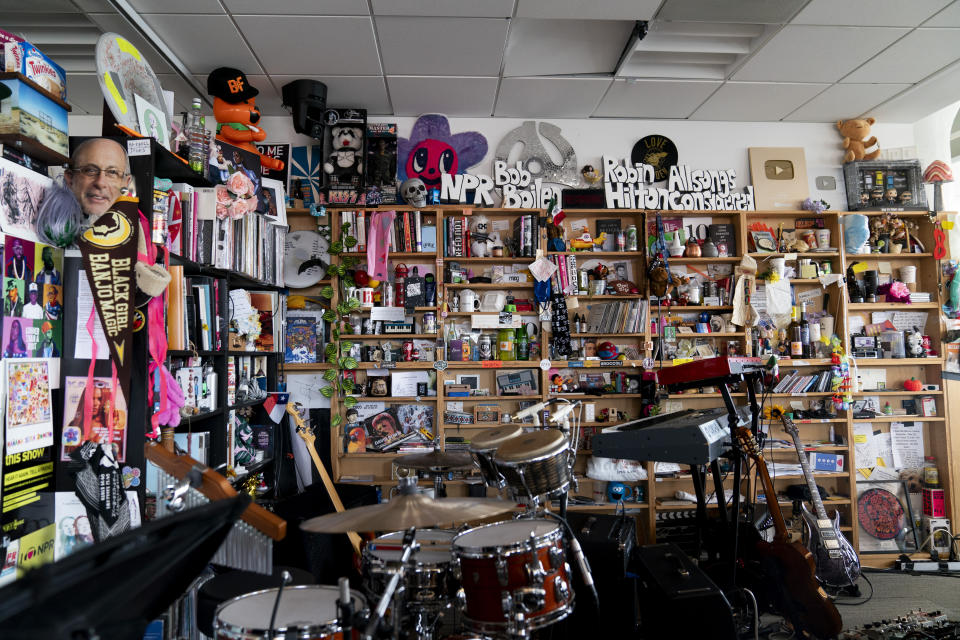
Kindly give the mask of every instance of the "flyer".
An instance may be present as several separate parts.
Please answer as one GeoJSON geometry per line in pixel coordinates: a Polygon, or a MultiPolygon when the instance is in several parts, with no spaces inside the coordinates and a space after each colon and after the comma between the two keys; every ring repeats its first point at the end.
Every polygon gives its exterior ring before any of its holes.
{"type": "Polygon", "coordinates": [[[32,360],[7,360],[5,381],[6,385],[6,429],[5,440],[7,455],[53,445],[53,424],[49,369],[47,361],[30,359],[32,360]]]}
{"type": "MultiPolygon", "coordinates": [[[[119,386],[114,391],[110,377],[96,377],[93,381],[93,387],[90,391],[91,397],[90,437],[96,437],[99,441],[112,441],[118,462],[125,462],[127,415],[127,405],[119,386]]],[[[87,377],[69,376],[64,379],[64,423],[61,447],[61,461],[71,461],[70,454],[86,440],[84,436],[84,409],[87,381],[87,377]]]]}

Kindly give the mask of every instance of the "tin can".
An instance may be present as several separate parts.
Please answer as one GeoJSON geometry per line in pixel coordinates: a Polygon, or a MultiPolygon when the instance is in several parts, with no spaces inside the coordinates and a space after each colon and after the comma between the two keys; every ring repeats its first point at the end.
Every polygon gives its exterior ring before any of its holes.
{"type": "Polygon", "coordinates": [[[479,355],[479,359],[484,361],[493,359],[492,342],[491,336],[488,334],[481,334],[478,341],[479,355]]]}
{"type": "Polygon", "coordinates": [[[589,278],[588,273],[586,269],[580,269],[578,273],[578,288],[581,295],[585,295],[588,293],[589,283],[589,278]]]}
{"type": "Polygon", "coordinates": [[[402,356],[403,360],[408,362],[413,360],[413,354],[414,346],[412,341],[405,341],[402,345],[402,356]]]}
{"type": "Polygon", "coordinates": [[[638,231],[636,225],[631,225],[627,226],[626,235],[626,251],[638,251],[638,231]]]}
{"type": "Polygon", "coordinates": [[[820,274],[832,274],[832,265],[830,261],[824,261],[820,263],[820,274]]]}
{"type": "Polygon", "coordinates": [[[390,307],[394,306],[394,287],[390,286],[389,283],[382,283],[380,287],[381,291],[381,302],[383,307],[390,307]]]}
{"type": "Polygon", "coordinates": [[[528,360],[535,361],[539,359],[540,355],[540,346],[538,340],[530,340],[528,347],[528,360]]]}
{"type": "Polygon", "coordinates": [[[436,318],[435,314],[431,312],[428,312],[423,315],[423,333],[436,333],[437,328],[436,325],[436,318]]]}
{"type": "Polygon", "coordinates": [[[929,354],[932,347],[930,335],[922,335],[922,347],[925,355],[929,354]]]}
{"type": "Polygon", "coordinates": [[[621,252],[626,250],[626,236],[624,232],[621,231],[617,233],[616,240],[617,250],[621,252]]]}

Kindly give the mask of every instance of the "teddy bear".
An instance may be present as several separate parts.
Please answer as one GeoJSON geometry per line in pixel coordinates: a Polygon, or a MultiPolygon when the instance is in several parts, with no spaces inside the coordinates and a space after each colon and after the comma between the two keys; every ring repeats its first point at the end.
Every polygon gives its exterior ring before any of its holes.
{"type": "Polygon", "coordinates": [[[492,254],[492,247],[501,244],[501,239],[499,233],[495,231],[491,231],[491,224],[489,219],[483,214],[473,216],[470,223],[471,245],[471,251],[472,257],[490,257],[492,254]]]}
{"type": "Polygon", "coordinates": [[[262,168],[280,171],[286,164],[281,160],[262,155],[253,143],[265,140],[267,136],[266,132],[255,124],[261,119],[261,114],[255,102],[255,97],[260,92],[250,85],[244,73],[240,70],[224,67],[220,67],[209,73],[207,81],[208,94],[214,96],[213,109],[217,124],[217,140],[242,148],[259,156],[262,168]]]}
{"type": "Polygon", "coordinates": [[[880,152],[876,137],[870,135],[871,127],[876,121],[873,117],[862,119],[855,119],[844,121],[838,120],[836,125],[843,138],[842,146],[846,151],[843,162],[849,162],[857,160],[873,160],[879,156],[880,152]],[[877,149],[868,153],[866,149],[877,144],[877,149]]]}
{"type": "Polygon", "coordinates": [[[325,174],[336,176],[341,184],[349,184],[352,178],[362,173],[362,158],[363,132],[360,127],[348,125],[336,125],[330,128],[332,150],[324,167],[325,174]]]}

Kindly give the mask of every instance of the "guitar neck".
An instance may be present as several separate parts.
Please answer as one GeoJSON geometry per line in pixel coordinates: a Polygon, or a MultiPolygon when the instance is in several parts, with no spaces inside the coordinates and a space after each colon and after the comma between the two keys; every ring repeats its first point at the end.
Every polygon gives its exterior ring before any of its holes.
{"type": "Polygon", "coordinates": [[[789,533],[778,501],[777,494],[762,454],[757,448],[753,434],[749,427],[739,427],[737,431],[737,438],[748,455],[756,462],[757,472],[764,490],[767,508],[774,525],[774,542],[789,542],[789,533]]]}
{"type": "Polygon", "coordinates": [[[787,431],[791,436],[808,488],[810,495],[810,501],[814,507],[817,518],[821,520],[827,520],[828,517],[811,469],[799,438],[799,433],[796,427],[788,417],[782,415],[781,419],[787,431]]]}

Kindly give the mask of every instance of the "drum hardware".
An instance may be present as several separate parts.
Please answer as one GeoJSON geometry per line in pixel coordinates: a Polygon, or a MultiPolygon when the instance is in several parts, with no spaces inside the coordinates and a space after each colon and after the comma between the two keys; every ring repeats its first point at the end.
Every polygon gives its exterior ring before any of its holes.
{"type": "MultiPolygon", "coordinates": [[[[412,526],[404,533],[403,544],[403,550],[396,569],[386,587],[377,605],[372,614],[364,632],[364,640],[372,640],[380,625],[392,600],[398,595],[397,590],[407,564],[411,557],[419,550],[419,546],[415,539],[416,528],[412,526]]],[[[399,619],[399,611],[398,602],[394,602],[395,637],[398,631],[399,619]]]]}
{"type": "MultiPolygon", "coordinates": [[[[266,640],[272,640],[278,611],[284,588],[287,585],[292,581],[292,576],[289,571],[281,571],[281,583],[277,590],[277,594],[273,606],[266,635],[266,640]]],[[[349,600],[349,591],[347,597],[349,600]]]]}
{"type": "Polygon", "coordinates": [[[394,465],[399,469],[403,468],[423,471],[431,476],[434,482],[435,497],[440,498],[447,497],[444,481],[444,475],[450,471],[468,470],[474,468],[475,464],[469,453],[460,451],[454,451],[448,452],[435,448],[432,452],[424,454],[414,454],[401,456],[394,460],[394,465]]]}
{"type": "Polygon", "coordinates": [[[344,639],[352,637],[354,617],[356,613],[353,604],[353,600],[350,589],[349,578],[343,577],[338,579],[339,597],[337,601],[337,607],[339,618],[342,622],[342,635],[344,639]]]}
{"type": "Polygon", "coordinates": [[[168,484],[164,494],[167,506],[172,512],[180,512],[187,506],[185,496],[190,488],[199,489],[202,485],[202,469],[193,468],[188,473],[185,479],[178,485],[168,484]]]}

